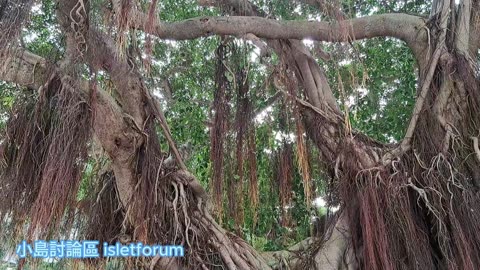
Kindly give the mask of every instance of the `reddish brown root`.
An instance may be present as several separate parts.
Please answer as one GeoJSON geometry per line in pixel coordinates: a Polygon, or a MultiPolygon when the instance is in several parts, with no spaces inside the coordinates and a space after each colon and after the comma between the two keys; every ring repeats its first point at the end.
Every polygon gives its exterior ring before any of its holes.
{"type": "Polygon", "coordinates": [[[21,101],[17,108],[16,114],[11,116],[7,126],[6,147],[6,167],[3,171],[0,191],[4,199],[0,205],[0,214],[3,221],[5,217],[13,218],[7,223],[16,228],[27,221],[26,217],[30,216],[28,236],[58,234],[56,230],[65,214],[69,215],[75,207],[75,200],[86,156],[87,142],[90,137],[90,118],[89,107],[70,85],[67,78],[63,78],[53,75],[47,84],[39,90],[39,94],[34,103],[25,103],[21,101]]]}

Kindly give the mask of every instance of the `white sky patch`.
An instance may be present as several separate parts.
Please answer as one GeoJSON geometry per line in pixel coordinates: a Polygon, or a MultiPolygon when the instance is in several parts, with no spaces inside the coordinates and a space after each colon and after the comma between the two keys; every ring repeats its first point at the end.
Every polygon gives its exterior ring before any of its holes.
{"type": "Polygon", "coordinates": [[[165,43],[166,43],[173,46],[173,47],[177,48],[178,46],[178,42],[174,40],[167,40],[169,39],[165,40],[164,39],[165,43]]]}
{"type": "Polygon", "coordinates": [[[154,89],[153,91],[153,95],[160,99],[161,100],[165,99],[164,98],[164,96],[163,93],[159,90],[161,89],[154,89]]]}
{"type": "MultiPolygon", "coordinates": [[[[0,122],[7,122],[9,117],[8,118],[8,114],[0,114],[0,122]]],[[[4,140],[2,139],[0,139],[0,144],[3,143],[4,140]]]]}
{"type": "Polygon", "coordinates": [[[365,97],[369,92],[367,88],[363,87],[359,87],[355,90],[357,90],[360,95],[359,94],[360,98],[361,98],[365,97]]]}
{"type": "MultiPolygon", "coordinates": [[[[313,205],[318,208],[324,207],[328,207],[328,206],[325,200],[321,197],[317,197],[313,202],[313,205]]],[[[330,209],[333,212],[335,212],[339,210],[339,206],[331,206],[330,209]]]]}
{"type": "Polygon", "coordinates": [[[261,51],[259,47],[255,46],[253,50],[250,54],[250,61],[253,62],[257,62],[258,59],[260,55],[261,51]]]}
{"type": "Polygon", "coordinates": [[[34,32],[33,32],[29,34],[24,37],[24,41],[27,43],[31,43],[32,42],[37,38],[38,38],[38,34],[34,32]]]}
{"type": "Polygon", "coordinates": [[[380,110],[383,110],[387,104],[387,102],[386,98],[382,97],[382,99],[381,97],[379,102],[380,108],[380,110]]]}
{"type": "Polygon", "coordinates": [[[390,136],[388,138],[389,143],[397,143],[398,142],[394,137],[390,136]]]}
{"type": "Polygon", "coordinates": [[[292,133],[284,133],[280,131],[273,131],[274,135],[275,141],[280,143],[281,142],[285,140],[286,141],[292,143],[294,143],[296,138],[296,135],[292,133]]]}
{"type": "Polygon", "coordinates": [[[301,14],[301,5],[297,5],[294,10],[294,12],[299,13],[297,14],[301,14]]]}
{"type": "Polygon", "coordinates": [[[266,123],[265,122],[268,115],[269,117],[270,112],[274,111],[272,106],[270,106],[266,108],[255,117],[255,123],[260,124],[266,123]]]}
{"type": "Polygon", "coordinates": [[[338,64],[341,66],[345,66],[351,64],[352,61],[348,59],[347,59],[340,61],[338,64]]]}
{"type": "Polygon", "coordinates": [[[40,4],[34,4],[31,9],[32,14],[39,15],[43,15],[44,13],[42,9],[42,5],[40,4]]]}
{"type": "Polygon", "coordinates": [[[372,15],[378,11],[378,7],[373,7],[369,13],[368,15],[372,15]]]}
{"type": "Polygon", "coordinates": [[[309,14],[308,13],[307,18],[310,21],[321,21],[322,19],[323,18],[319,15],[315,15],[309,14]]]}
{"type": "Polygon", "coordinates": [[[302,41],[304,45],[310,48],[312,48],[314,44],[314,41],[310,39],[303,39],[302,41]]]}
{"type": "Polygon", "coordinates": [[[160,61],[152,57],[151,62],[152,60],[152,64],[156,66],[161,67],[163,66],[163,63],[160,61]]]}
{"type": "Polygon", "coordinates": [[[317,197],[313,202],[313,204],[317,207],[325,207],[326,205],[326,201],[321,197],[317,197]]]}
{"type": "Polygon", "coordinates": [[[356,104],[356,101],[355,96],[351,95],[350,95],[345,102],[346,102],[346,104],[349,108],[356,104]]]}
{"type": "Polygon", "coordinates": [[[333,213],[337,212],[340,208],[340,206],[332,206],[330,209],[333,213]]]}

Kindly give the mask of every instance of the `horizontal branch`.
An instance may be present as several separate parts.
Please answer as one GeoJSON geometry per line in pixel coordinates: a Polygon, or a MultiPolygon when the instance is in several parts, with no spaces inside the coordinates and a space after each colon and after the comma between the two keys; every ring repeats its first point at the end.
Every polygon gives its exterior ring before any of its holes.
{"type": "Polygon", "coordinates": [[[22,49],[19,48],[15,49],[5,50],[0,53],[0,58],[1,62],[0,67],[0,80],[14,83],[23,86],[36,89],[45,83],[49,76],[50,75],[46,67],[47,63],[46,60],[36,55],[22,49]]]}
{"type": "MultiPolygon", "coordinates": [[[[177,22],[168,23],[156,20],[153,24],[147,27],[148,16],[140,11],[132,9],[129,15],[131,27],[138,29],[163,39],[182,40],[188,40],[215,35],[231,35],[243,38],[250,36],[271,40],[294,39],[298,40],[307,39],[330,42],[344,42],[379,37],[392,37],[404,41],[412,51],[420,66],[424,66],[424,56],[428,49],[428,31],[423,17],[399,13],[388,13],[332,22],[306,21],[293,21],[270,19],[259,17],[265,15],[247,1],[228,0],[230,1],[212,1],[220,5],[230,6],[237,11],[233,13],[249,16],[199,17],[177,22]]],[[[119,0],[113,0],[114,11],[119,13],[121,4],[119,0]]]]}
{"type": "MultiPolygon", "coordinates": [[[[307,39],[332,42],[342,42],[377,37],[394,37],[410,43],[415,40],[416,33],[425,23],[423,18],[406,14],[396,13],[394,14],[384,14],[352,19],[334,23],[311,21],[290,21],[269,19],[251,16],[205,17],[199,17],[171,23],[159,22],[148,32],[162,39],[187,40],[214,35],[232,35],[241,37],[247,34],[252,34],[260,38],[271,39],[307,39]]],[[[134,11],[133,27],[147,31],[145,27],[147,18],[143,13],[134,11]]]]}

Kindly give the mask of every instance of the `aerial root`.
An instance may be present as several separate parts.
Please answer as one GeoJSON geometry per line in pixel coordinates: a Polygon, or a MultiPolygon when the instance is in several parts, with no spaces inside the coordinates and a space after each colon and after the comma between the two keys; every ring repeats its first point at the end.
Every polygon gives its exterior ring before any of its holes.
{"type": "Polygon", "coordinates": [[[472,136],[471,139],[473,143],[473,147],[477,158],[480,163],[480,150],[479,146],[478,137],[476,137],[472,136]]]}

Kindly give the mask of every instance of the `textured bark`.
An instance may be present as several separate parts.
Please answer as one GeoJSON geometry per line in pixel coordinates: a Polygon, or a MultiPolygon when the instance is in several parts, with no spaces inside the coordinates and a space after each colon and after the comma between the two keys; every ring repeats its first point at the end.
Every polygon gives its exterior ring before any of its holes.
{"type": "Polygon", "coordinates": [[[349,240],[351,236],[349,234],[348,222],[345,217],[346,216],[341,216],[333,228],[331,232],[327,232],[328,238],[323,244],[323,246],[317,254],[316,254],[314,259],[316,268],[319,269],[329,269],[333,270],[340,269],[356,269],[355,265],[354,267],[355,262],[351,257],[349,261],[345,255],[349,247],[349,240]]]}
{"type": "MultiPolygon", "coordinates": [[[[395,37],[408,42],[413,45],[417,29],[425,23],[423,18],[416,16],[398,13],[396,14],[383,14],[331,23],[312,21],[282,21],[249,16],[211,17],[201,17],[173,23],[158,23],[150,33],[155,35],[163,39],[188,40],[211,35],[232,35],[241,37],[247,34],[252,34],[258,37],[268,39],[308,39],[331,42],[344,42],[350,40],[359,40],[367,38],[380,37],[395,37]]],[[[145,24],[143,15],[139,14],[132,27],[143,29],[145,24]]]]}
{"type": "Polygon", "coordinates": [[[46,82],[49,76],[46,68],[47,64],[46,60],[20,48],[14,49],[13,48],[9,50],[0,52],[0,58],[2,59],[2,63],[0,66],[0,75],[2,80],[16,83],[23,86],[35,89],[37,89],[46,82]]]}

